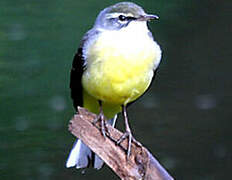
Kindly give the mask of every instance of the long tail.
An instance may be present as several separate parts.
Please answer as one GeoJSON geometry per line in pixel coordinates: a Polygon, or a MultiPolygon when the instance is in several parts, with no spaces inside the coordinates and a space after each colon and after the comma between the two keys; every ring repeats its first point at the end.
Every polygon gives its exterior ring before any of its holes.
{"type": "MultiPolygon", "coordinates": [[[[77,170],[79,168],[85,168],[92,164],[94,168],[99,169],[103,166],[104,162],[84,144],[81,140],[77,139],[74,144],[72,149],[67,160],[66,165],[67,168],[76,166],[77,170]]],[[[114,127],[116,122],[117,116],[116,114],[115,117],[109,120],[108,119],[108,123],[112,125],[114,127]]]]}

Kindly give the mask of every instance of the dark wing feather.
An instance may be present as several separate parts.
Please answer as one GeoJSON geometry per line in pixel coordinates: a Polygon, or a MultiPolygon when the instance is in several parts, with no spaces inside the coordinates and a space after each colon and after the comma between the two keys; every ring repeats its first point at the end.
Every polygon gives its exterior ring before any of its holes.
{"type": "Polygon", "coordinates": [[[73,100],[73,105],[76,110],[77,110],[77,106],[83,106],[83,90],[81,81],[84,70],[84,62],[85,62],[83,57],[82,48],[79,48],[77,52],[74,57],[73,61],[72,66],[70,77],[70,83],[71,93],[71,97],[73,100]]]}
{"type": "Polygon", "coordinates": [[[82,39],[80,46],[77,52],[74,57],[71,71],[70,82],[71,93],[71,97],[73,100],[73,104],[75,109],[77,110],[77,106],[82,106],[83,108],[83,89],[82,84],[81,82],[83,73],[87,65],[87,63],[83,55],[83,48],[86,42],[87,44],[90,36],[92,40],[99,34],[99,31],[95,30],[96,29],[91,29],[86,33],[82,39]]]}

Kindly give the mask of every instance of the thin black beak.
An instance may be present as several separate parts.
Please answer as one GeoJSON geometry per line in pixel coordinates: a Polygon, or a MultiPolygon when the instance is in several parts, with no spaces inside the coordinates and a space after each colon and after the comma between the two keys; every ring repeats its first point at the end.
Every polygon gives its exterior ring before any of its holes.
{"type": "Polygon", "coordinates": [[[156,20],[160,19],[159,18],[157,15],[147,14],[145,15],[143,15],[138,18],[138,20],[143,21],[156,20]]]}

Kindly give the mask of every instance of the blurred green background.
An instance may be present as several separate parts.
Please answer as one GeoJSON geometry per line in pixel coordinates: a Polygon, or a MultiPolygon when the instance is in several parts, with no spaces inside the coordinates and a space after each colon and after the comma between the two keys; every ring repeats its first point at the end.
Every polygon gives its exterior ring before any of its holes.
{"type": "MultiPolygon", "coordinates": [[[[149,92],[129,108],[130,121],[135,137],[145,145],[160,161],[176,179],[201,180],[218,180],[231,178],[232,156],[231,105],[232,101],[231,60],[232,5],[231,0],[204,0],[200,1],[192,0],[160,0],[140,1],[135,1],[148,12],[160,15],[160,20],[149,24],[155,38],[161,46],[163,51],[163,56],[158,75],[149,92]]],[[[30,180],[67,179],[71,180],[98,179],[118,179],[106,165],[101,171],[88,170],[83,175],[80,170],[65,168],[65,162],[75,137],[68,132],[67,125],[74,112],[69,93],[69,73],[73,56],[83,35],[93,24],[96,17],[100,10],[119,1],[67,0],[34,1],[20,0],[14,1],[0,0],[0,179],[7,180],[16,179],[30,180]]],[[[119,121],[117,127],[122,127],[123,123],[119,121]]]]}

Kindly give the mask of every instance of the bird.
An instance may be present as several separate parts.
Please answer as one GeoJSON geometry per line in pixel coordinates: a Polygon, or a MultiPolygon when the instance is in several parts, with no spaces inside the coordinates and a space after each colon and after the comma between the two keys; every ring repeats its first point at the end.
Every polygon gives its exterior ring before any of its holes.
{"type": "MultiPolygon", "coordinates": [[[[131,2],[120,2],[103,9],[98,15],[92,29],[86,32],[81,41],[73,60],[70,76],[71,97],[76,111],[78,106],[82,106],[91,112],[99,114],[94,122],[100,121],[101,127],[101,132],[104,137],[106,136],[106,122],[114,127],[117,118],[117,114],[121,112],[123,116],[125,125],[125,132],[117,142],[119,144],[126,139],[128,140],[127,157],[130,156],[132,140],[137,142],[133,136],[129,124],[127,112],[127,107],[145,93],[150,85],[154,78],[161,60],[162,51],[148,27],[148,21],[158,19],[158,15],[147,14],[141,6],[131,2]],[[103,120],[105,116],[108,121],[103,120]]],[[[99,156],[95,154],[78,138],[74,144],[70,152],[66,163],[66,167],[86,168],[91,166],[96,169],[100,169],[104,163],[99,156]]]]}

